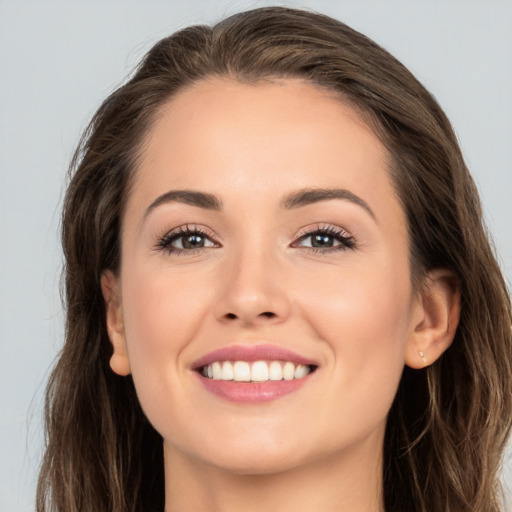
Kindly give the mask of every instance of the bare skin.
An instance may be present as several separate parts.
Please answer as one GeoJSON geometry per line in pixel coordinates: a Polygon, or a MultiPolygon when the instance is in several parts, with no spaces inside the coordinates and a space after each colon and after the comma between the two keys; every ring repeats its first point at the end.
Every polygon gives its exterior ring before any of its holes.
{"type": "Polygon", "coordinates": [[[165,459],[173,461],[173,466],[179,467],[179,473],[173,474],[172,470],[167,472],[166,487],[167,506],[166,512],[183,510],[190,511],[208,510],[214,512],[241,510],[252,512],[264,510],[273,512],[292,510],[299,512],[320,511],[339,511],[384,512],[381,502],[381,457],[375,454],[374,443],[370,441],[365,454],[362,450],[339,457],[335,454],[318,462],[287,471],[258,475],[237,475],[219,468],[201,464],[196,461],[190,464],[188,458],[177,452],[171,452],[166,445],[165,459]]]}
{"type": "Polygon", "coordinates": [[[109,334],[114,350],[110,367],[120,375],[132,374],[142,408],[164,440],[166,483],[166,511],[340,511],[383,512],[382,457],[386,419],[405,364],[417,369],[434,362],[451,343],[459,312],[458,292],[448,285],[450,275],[441,270],[431,273],[428,295],[414,292],[411,285],[406,220],[389,178],[386,149],[352,109],[324,91],[294,79],[248,85],[213,78],[182,91],[164,107],[148,135],[126,207],[122,231],[122,266],[119,276],[107,271],[102,278],[109,334]],[[267,401],[233,401],[214,393],[194,363],[213,351],[233,346],[256,347],[264,344],[289,350],[315,363],[299,389],[267,401]],[[200,196],[183,196],[184,191],[204,194],[200,196]],[[312,201],[311,190],[323,192],[312,201]]]}

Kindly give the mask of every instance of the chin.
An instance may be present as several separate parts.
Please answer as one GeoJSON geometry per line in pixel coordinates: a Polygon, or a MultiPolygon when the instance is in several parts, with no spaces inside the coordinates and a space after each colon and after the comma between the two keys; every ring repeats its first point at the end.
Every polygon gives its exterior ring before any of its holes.
{"type": "Polygon", "coordinates": [[[262,453],[260,450],[258,454],[244,454],[240,456],[235,456],[221,457],[211,461],[211,465],[226,472],[242,476],[266,476],[285,472],[297,468],[306,463],[304,459],[302,460],[295,455],[279,453],[262,453]]]}
{"type": "Polygon", "coordinates": [[[181,451],[188,459],[190,456],[202,465],[208,466],[229,473],[239,475],[268,475],[285,472],[310,462],[304,451],[296,448],[302,443],[287,443],[275,440],[262,442],[255,436],[251,438],[244,436],[244,440],[240,438],[236,440],[232,438],[229,443],[227,439],[222,442],[217,439],[204,440],[201,446],[190,447],[182,447],[181,451]]]}

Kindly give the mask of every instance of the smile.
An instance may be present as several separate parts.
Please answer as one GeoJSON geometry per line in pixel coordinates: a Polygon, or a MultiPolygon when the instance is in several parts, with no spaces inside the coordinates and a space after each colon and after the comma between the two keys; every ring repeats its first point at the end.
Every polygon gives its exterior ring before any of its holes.
{"type": "Polygon", "coordinates": [[[240,345],[228,346],[205,355],[190,366],[206,390],[220,398],[231,402],[242,403],[255,403],[268,402],[296,392],[313,379],[318,367],[318,362],[280,346],[265,344],[256,345],[240,345]]]}
{"type": "Polygon", "coordinates": [[[254,382],[279,381],[283,380],[288,381],[296,379],[301,379],[313,371],[315,367],[311,365],[295,364],[290,361],[275,361],[256,361],[251,363],[246,361],[223,361],[225,362],[216,361],[211,364],[203,366],[200,370],[202,375],[207,378],[219,381],[254,382]]]}

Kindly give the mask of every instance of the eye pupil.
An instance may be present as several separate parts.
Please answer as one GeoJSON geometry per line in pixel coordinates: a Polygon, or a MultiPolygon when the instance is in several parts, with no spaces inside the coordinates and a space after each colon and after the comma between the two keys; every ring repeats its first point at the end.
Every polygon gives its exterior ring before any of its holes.
{"type": "Polygon", "coordinates": [[[183,237],[182,243],[184,248],[191,249],[201,247],[205,246],[204,245],[204,240],[203,236],[197,234],[194,234],[183,237]]]}
{"type": "Polygon", "coordinates": [[[332,247],[334,242],[333,238],[331,236],[324,234],[317,234],[312,236],[312,246],[315,247],[332,247]]]}

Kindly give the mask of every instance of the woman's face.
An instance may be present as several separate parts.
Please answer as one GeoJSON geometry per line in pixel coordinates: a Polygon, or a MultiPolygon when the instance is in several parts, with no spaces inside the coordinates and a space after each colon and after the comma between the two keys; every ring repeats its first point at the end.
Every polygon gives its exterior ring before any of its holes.
{"type": "Polygon", "coordinates": [[[115,354],[112,365],[119,374],[131,371],[142,407],[154,427],[163,437],[167,456],[192,460],[243,473],[260,473],[283,470],[335,456],[380,454],[387,415],[401,377],[405,355],[420,314],[411,287],[406,220],[389,178],[386,149],[352,109],[321,89],[297,80],[282,80],[251,85],[213,78],[183,90],[163,108],[148,135],[126,205],[122,230],[122,263],[119,277],[109,276],[119,302],[118,314],[109,313],[109,327],[115,354]]]}

